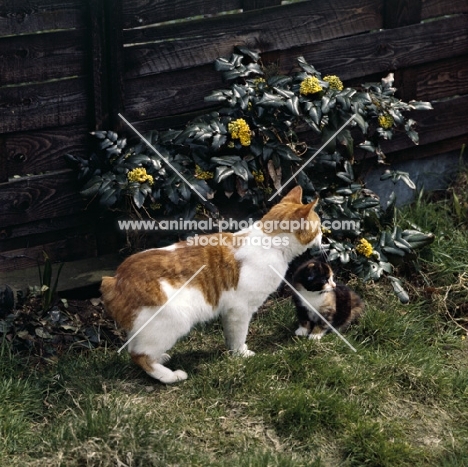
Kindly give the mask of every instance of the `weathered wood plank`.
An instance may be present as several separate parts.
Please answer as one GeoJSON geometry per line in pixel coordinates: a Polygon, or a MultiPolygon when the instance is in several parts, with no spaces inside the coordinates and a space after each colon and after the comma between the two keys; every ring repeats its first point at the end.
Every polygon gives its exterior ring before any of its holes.
{"type": "Polygon", "coordinates": [[[453,151],[461,151],[463,145],[468,146],[468,133],[460,136],[446,139],[422,146],[420,145],[389,153],[388,156],[389,161],[394,162],[401,162],[411,160],[421,159],[442,154],[453,151]]]}
{"type": "Polygon", "coordinates": [[[3,227],[0,231],[0,251],[7,251],[18,248],[18,242],[25,242],[25,237],[29,237],[28,241],[32,244],[45,243],[51,242],[54,236],[58,238],[57,232],[61,232],[67,230],[72,231],[77,231],[85,226],[90,230],[91,226],[94,227],[94,222],[89,222],[97,218],[97,216],[94,210],[86,210],[75,214],[65,216],[39,220],[27,223],[3,227]]]}
{"type": "Polygon", "coordinates": [[[197,67],[183,73],[179,72],[166,73],[135,80],[126,81],[126,109],[125,116],[132,122],[139,123],[147,119],[152,119],[160,117],[167,117],[181,113],[209,108],[203,98],[215,89],[225,87],[220,75],[211,66],[197,67]]]}
{"type": "Polygon", "coordinates": [[[406,26],[419,23],[421,19],[422,0],[384,0],[384,28],[394,28],[406,26]]]}
{"type": "Polygon", "coordinates": [[[0,85],[8,85],[29,82],[37,82],[69,76],[84,75],[86,71],[87,38],[84,30],[72,30],[74,31],[59,32],[34,36],[20,36],[4,38],[0,38],[0,85]]]}
{"type": "Polygon", "coordinates": [[[76,181],[76,173],[70,170],[66,170],[38,176],[27,177],[0,184],[0,228],[31,222],[42,219],[48,219],[78,212],[83,208],[84,203],[78,192],[78,185],[76,181]]]}
{"type": "Polygon", "coordinates": [[[417,77],[416,94],[412,97],[419,100],[435,100],[457,95],[463,95],[468,94],[468,53],[467,55],[433,62],[414,67],[417,77]]]}
{"type": "Polygon", "coordinates": [[[0,133],[18,132],[38,129],[65,126],[75,124],[81,124],[86,122],[88,107],[87,82],[85,77],[74,78],[37,84],[0,88],[0,133]]]}
{"type": "MultiPolygon", "coordinates": [[[[236,45],[243,45],[258,51],[286,50],[296,47],[318,43],[339,37],[362,33],[381,28],[382,20],[379,8],[376,8],[375,0],[357,0],[351,4],[346,0],[325,0],[319,3],[304,2],[226,16],[221,16],[173,25],[124,31],[125,44],[141,44],[125,47],[125,57],[126,79],[139,77],[212,63],[219,56],[229,55],[236,45]]],[[[343,52],[349,54],[349,48],[345,47],[343,52]]]]}
{"type": "Polygon", "coordinates": [[[438,17],[446,15],[462,13],[468,13],[468,2],[465,0],[452,0],[448,1],[434,0],[422,0],[422,8],[421,15],[422,19],[426,19],[438,17]]]}
{"type": "MultiPolygon", "coordinates": [[[[361,35],[346,39],[339,39],[318,44],[263,56],[263,63],[278,62],[283,72],[288,72],[296,66],[296,58],[302,55],[318,69],[325,73],[338,74],[343,80],[381,72],[382,76],[394,70],[424,63],[431,64],[436,57],[446,58],[468,53],[468,17],[457,17],[398,29],[398,35],[393,31],[384,31],[361,35]],[[352,58],[348,52],[353,49],[352,58]]],[[[193,68],[184,72],[165,73],[140,79],[127,81],[126,107],[127,117],[134,121],[160,118],[210,107],[204,101],[204,97],[215,89],[224,87],[219,73],[215,72],[211,66],[193,68]]],[[[416,98],[416,94],[409,97],[416,98]]]]}
{"type": "Polygon", "coordinates": [[[244,12],[246,11],[260,9],[267,8],[280,5],[282,4],[282,0],[243,0],[242,3],[242,8],[244,12]]]}
{"type": "Polygon", "coordinates": [[[264,54],[263,62],[277,62],[283,72],[287,72],[296,66],[296,57],[302,55],[322,72],[336,74],[345,80],[380,73],[384,73],[437,60],[464,55],[468,52],[468,16],[462,16],[443,19],[423,24],[409,26],[395,30],[381,31],[328,41],[302,47],[292,48],[290,50],[264,54]]]}
{"type": "MultiPolygon", "coordinates": [[[[52,262],[72,261],[95,256],[97,255],[95,238],[93,233],[78,234],[70,232],[64,235],[64,238],[54,242],[33,246],[24,245],[24,247],[0,253],[0,271],[5,272],[32,267],[37,267],[38,263],[43,263],[43,252],[48,255],[52,262]]],[[[40,285],[38,283],[29,285],[40,285]]],[[[39,283],[39,275],[37,279],[39,283]]]]}
{"type": "MultiPolygon", "coordinates": [[[[468,135],[468,115],[465,110],[468,105],[468,96],[462,96],[451,99],[437,102],[433,102],[434,110],[428,111],[415,111],[411,113],[411,117],[418,122],[417,128],[420,138],[420,146],[437,143],[446,139],[455,138],[461,136],[468,135]]],[[[390,141],[383,141],[382,146],[384,153],[388,153],[400,151],[415,146],[404,134],[397,135],[390,141]]]]}
{"type": "Polygon", "coordinates": [[[4,148],[1,158],[6,161],[5,173],[7,178],[17,175],[36,174],[69,168],[66,164],[64,154],[71,153],[82,156],[87,153],[88,145],[88,128],[83,125],[78,126],[60,127],[55,129],[22,133],[16,133],[0,135],[0,141],[4,148]]]}
{"type": "Polygon", "coordinates": [[[185,18],[189,18],[198,15],[209,16],[224,12],[241,9],[243,6],[243,0],[192,0],[189,2],[186,0],[165,0],[156,2],[151,0],[132,0],[123,2],[124,24],[124,28],[127,29],[149,25],[155,23],[160,23],[185,18]]]}
{"type": "Polygon", "coordinates": [[[81,0],[42,0],[34,2],[30,0],[3,0],[0,6],[0,37],[7,36],[62,29],[71,29],[84,27],[85,21],[86,4],[81,0]]]}

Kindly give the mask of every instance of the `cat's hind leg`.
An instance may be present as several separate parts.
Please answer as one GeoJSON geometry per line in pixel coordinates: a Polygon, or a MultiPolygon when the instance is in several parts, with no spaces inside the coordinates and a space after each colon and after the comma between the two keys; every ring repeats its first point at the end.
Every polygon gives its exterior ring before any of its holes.
{"type": "Polygon", "coordinates": [[[167,354],[163,354],[159,360],[159,361],[148,355],[144,354],[131,353],[132,360],[138,365],[150,376],[166,384],[170,384],[184,380],[188,377],[187,373],[181,370],[177,370],[173,371],[166,367],[161,362],[165,362],[169,359],[167,354]]]}
{"type": "Polygon", "coordinates": [[[187,373],[181,370],[177,370],[173,371],[164,365],[170,358],[166,352],[173,347],[178,340],[190,331],[190,323],[172,310],[167,308],[160,315],[157,308],[149,307],[140,311],[140,315],[134,326],[133,330],[129,335],[128,349],[134,362],[138,365],[150,376],[166,384],[170,384],[187,379],[187,373]]]}

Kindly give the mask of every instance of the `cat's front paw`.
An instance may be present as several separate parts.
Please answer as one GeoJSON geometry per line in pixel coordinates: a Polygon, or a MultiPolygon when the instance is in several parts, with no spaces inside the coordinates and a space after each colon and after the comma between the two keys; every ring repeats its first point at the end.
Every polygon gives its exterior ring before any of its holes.
{"type": "Polygon", "coordinates": [[[325,334],[325,332],[322,332],[318,333],[313,333],[309,334],[309,339],[316,340],[320,340],[325,334]]]}
{"type": "Polygon", "coordinates": [[[303,326],[299,326],[299,328],[295,331],[295,335],[298,336],[306,336],[310,333],[309,332],[307,328],[303,326]]]}
{"type": "Polygon", "coordinates": [[[238,349],[232,351],[232,354],[235,356],[246,357],[250,357],[255,355],[255,352],[249,350],[246,344],[243,345],[243,346],[238,349]]]}

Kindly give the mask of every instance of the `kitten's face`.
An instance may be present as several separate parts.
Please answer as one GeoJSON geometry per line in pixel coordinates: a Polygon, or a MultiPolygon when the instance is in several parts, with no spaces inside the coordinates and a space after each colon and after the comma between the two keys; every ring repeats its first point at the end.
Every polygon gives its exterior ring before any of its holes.
{"type": "Polygon", "coordinates": [[[297,271],[294,277],[294,283],[303,286],[308,292],[327,292],[332,290],[337,286],[333,279],[333,272],[329,265],[323,262],[312,260],[301,266],[297,271]]]}

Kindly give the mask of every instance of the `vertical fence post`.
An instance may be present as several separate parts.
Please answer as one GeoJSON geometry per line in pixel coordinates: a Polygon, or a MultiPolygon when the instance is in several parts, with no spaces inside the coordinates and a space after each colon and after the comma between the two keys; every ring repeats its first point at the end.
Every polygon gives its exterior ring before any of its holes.
{"type": "MultiPolygon", "coordinates": [[[[383,24],[385,29],[393,29],[420,23],[421,21],[422,0],[384,0],[384,13],[383,24]]],[[[409,100],[417,98],[417,71],[413,68],[407,68],[402,70],[396,70],[395,77],[399,97],[404,100],[409,100]]]]}
{"type": "Polygon", "coordinates": [[[0,135],[0,183],[9,181],[8,180],[9,175],[8,172],[8,166],[7,161],[8,157],[6,145],[5,138],[0,135]]]}
{"type": "Polygon", "coordinates": [[[92,113],[91,117],[93,130],[105,129],[109,124],[109,114],[107,94],[104,91],[107,80],[107,68],[105,46],[105,17],[103,0],[88,0],[89,22],[89,28],[90,32],[89,39],[90,50],[91,76],[92,83],[91,88],[91,97],[90,95],[92,113]]]}
{"type": "Polygon", "coordinates": [[[108,75],[108,81],[107,96],[109,104],[109,122],[112,129],[118,132],[123,129],[123,121],[118,117],[118,113],[124,113],[125,109],[124,100],[125,95],[124,74],[124,58],[123,53],[124,49],[123,38],[123,7],[122,2],[127,0],[104,0],[106,20],[106,48],[108,75]]]}
{"type": "Polygon", "coordinates": [[[93,129],[111,129],[117,131],[121,130],[121,121],[118,117],[118,113],[124,111],[124,82],[122,18],[122,0],[88,0],[90,27],[92,89],[93,129]]]}

